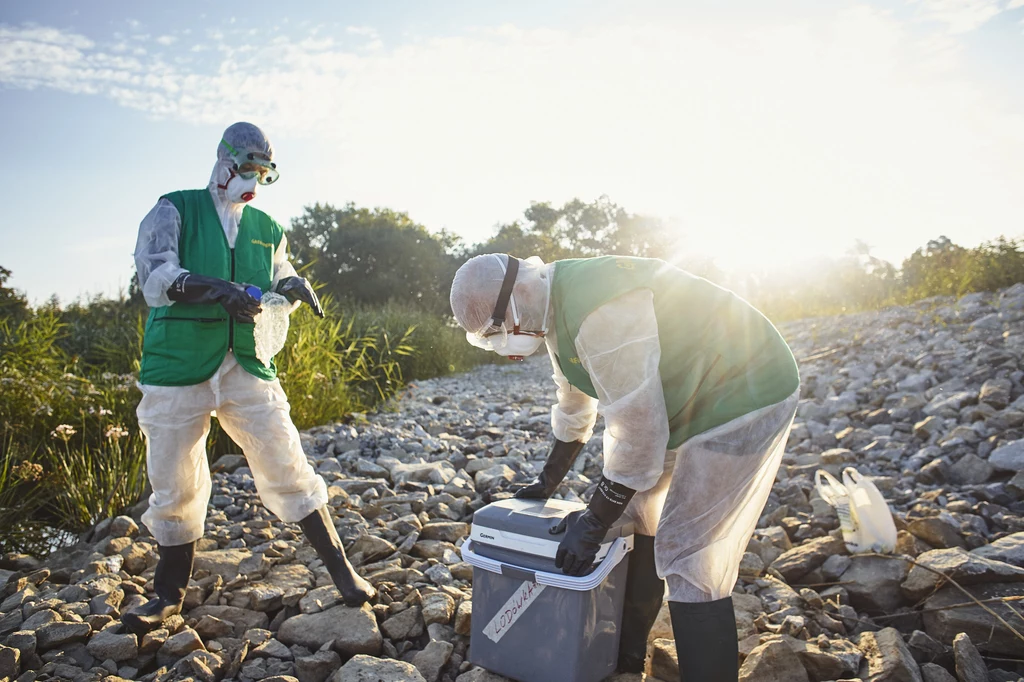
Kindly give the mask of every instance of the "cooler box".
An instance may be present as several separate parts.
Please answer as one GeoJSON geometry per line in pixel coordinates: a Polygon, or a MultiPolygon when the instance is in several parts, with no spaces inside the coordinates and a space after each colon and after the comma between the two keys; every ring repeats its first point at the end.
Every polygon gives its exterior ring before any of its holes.
{"type": "Polygon", "coordinates": [[[530,500],[508,499],[488,505],[475,513],[471,533],[461,550],[463,559],[473,566],[472,632],[469,659],[472,663],[521,682],[599,682],[615,671],[627,572],[626,556],[633,546],[633,523],[619,522],[609,531],[592,572],[579,578],[567,576],[554,566],[554,557],[564,532],[554,536],[550,533],[569,512],[585,509],[585,505],[557,500],[530,500]]]}

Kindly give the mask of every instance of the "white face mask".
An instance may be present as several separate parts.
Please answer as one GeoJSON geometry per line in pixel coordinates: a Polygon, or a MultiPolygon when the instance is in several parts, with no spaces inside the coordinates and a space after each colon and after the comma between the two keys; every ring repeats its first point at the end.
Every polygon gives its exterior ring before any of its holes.
{"type": "MultiPolygon", "coordinates": [[[[477,333],[467,332],[466,336],[468,341],[476,347],[491,351],[503,356],[513,358],[524,358],[533,354],[543,345],[547,329],[548,308],[550,303],[550,286],[543,276],[545,287],[545,302],[542,327],[539,333],[516,333],[514,330],[520,327],[520,319],[514,293],[510,295],[509,301],[514,325],[513,331],[509,331],[503,322],[499,331],[489,325],[477,333]]],[[[506,266],[499,257],[503,272],[506,266]]]]}
{"type": "Polygon", "coordinates": [[[256,196],[256,190],[258,182],[256,177],[248,179],[241,178],[240,176],[234,175],[228,181],[225,192],[228,201],[237,204],[252,201],[256,196]]]}
{"type": "Polygon", "coordinates": [[[503,348],[493,350],[498,354],[506,357],[521,358],[529,356],[536,352],[544,342],[544,338],[539,336],[532,336],[513,333],[509,335],[503,348]]]}

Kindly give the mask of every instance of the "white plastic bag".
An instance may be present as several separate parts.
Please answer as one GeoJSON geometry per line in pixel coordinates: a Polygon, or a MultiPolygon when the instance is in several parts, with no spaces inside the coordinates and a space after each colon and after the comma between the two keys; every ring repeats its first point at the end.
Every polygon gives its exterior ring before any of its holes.
{"type": "Polygon", "coordinates": [[[861,545],[865,550],[888,554],[895,550],[897,539],[897,532],[891,511],[883,496],[870,479],[863,477],[855,468],[849,467],[843,470],[843,484],[850,493],[851,510],[860,532],[861,545]]]}
{"type": "Polygon", "coordinates": [[[836,508],[844,540],[850,553],[870,552],[891,553],[895,550],[897,533],[890,508],[875,485],[852,467],[844,469],[842,484],[825,470],[816,471],[816,488],[821,498],[836,508]]]}
{"type": "Polygon", "coordinates": [[[860,552],[861,543],[859,530],[852,514],[849,492],[845,486],[825,470],[817,470],[816,475],[816,486],[819,496],[826,502],[835,508],[840,521],[840,527],[847,547],[852,553],[860,552]]]}
{"type": "Polygon", "coordinates": [[[293,304],[283,296],[272,292],[263,293],[261,300],[261,312],[255,318],[254,336],[256,356],[264,366],[269,367],[273,358],[284,346],[287,336],[289,321],[289,314],[293,304]]]}

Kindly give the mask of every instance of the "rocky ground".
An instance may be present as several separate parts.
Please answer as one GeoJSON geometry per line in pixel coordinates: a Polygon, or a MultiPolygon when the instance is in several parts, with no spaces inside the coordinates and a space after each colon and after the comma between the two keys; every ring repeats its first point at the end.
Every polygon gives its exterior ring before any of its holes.
{"type": "MultiPolygon", "coordinates": [[[[835,680],[996,682],[1022,679],[1024,640],[1024,284],[996,295],[978,294],[878,312],[792,323],[782,328],[802,364],[803,398],[777,483],[743,561],[735,596],[744,680],[792,682],[835,680]],[[813,476],[818,467],[836,474],[851,464],[873,479],[893,508],[899,533],[898,556],[849,555],[838,531],[837,515],[814,491],[813,476]]],[[[259,504],[252,477],[239,455],[218,461],[205,538],[201,542],[183,614],[142,639],[124,631],[117,617],[149,597],[156,558],[154,542],[136,522],[142,509],[102,523],[77,546],[41,561],[23,556],[3,556],[0,577],[0,680],[235,680],[494,682],[505,680],[468,663],[473,571],[459,556],[474,511],[534,476],[548,451],[551,389],[545,357],[521,365],[484,367],[463,376],[419,382],[394,410],[356,424],[323,426],[302,434],[307,454],[330,485],[331,505],[351,559],[381,593],[378,603],[355,609],[342,606],[325,570],[295,526],[279,523],[259,504]]],[[[666,610],[652,634],[651,679],[674,682],[678,677],[666,610]]],[[[600,431],[560,490],[565,498],[583,497],[600,472],[600,431]]]]}

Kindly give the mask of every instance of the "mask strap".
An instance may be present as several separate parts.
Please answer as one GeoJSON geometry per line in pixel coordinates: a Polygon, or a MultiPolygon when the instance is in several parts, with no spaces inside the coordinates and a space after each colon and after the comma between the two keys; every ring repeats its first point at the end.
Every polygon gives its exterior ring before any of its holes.
{"type": "Polygon", "coordinates": [[[508,255],[508,263],[497,301],[492,316],[492,322],[495,327],[499,327],[504,324],[505,316],[519,267],[519,261],[510,255],[508,255]]]}

